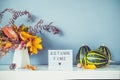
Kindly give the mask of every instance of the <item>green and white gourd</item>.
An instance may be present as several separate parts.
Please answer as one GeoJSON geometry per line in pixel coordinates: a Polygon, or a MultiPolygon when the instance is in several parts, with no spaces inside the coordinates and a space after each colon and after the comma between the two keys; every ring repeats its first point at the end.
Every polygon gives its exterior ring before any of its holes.
{"type": "Polygon", "coordinates": [[[81,46],[77,54],[76,59],[77,63],[81,64],[81,66],[92,65],[94,65],[98,68],[103,67],[109,64],[109,62],[111,59],[111,54],[109,49],[105,46],[104,45],[100,46],[98,50],[95,50],[91,51],[91,49],[86,45],[82,45],[84,46],[81,46]]]}
{"type": "Polygon", "coordinates": [[[108,56],[108,59],[110,62],[111,58],[111,53],[109,49],[107,49],[109,48],[104,45],[102,45],[99,47],[99,51],[108,56]]]}
{"type": "Polygon", "coordinates": [[[107,55],[102,53],[103,52],[97,51],[91,51],[87,54],[86,61],[88,65],[94,65],[98,68],[105,66],[108,64],[108,56],[107,55]]]}
{"type": "Polygon", "coordinates": [[[76,59],[77,63],[79,63],[83,66],[87,64],[86,61],[86,57],[88,53],[91,49],[86,45],[82,45],[84,46],[81,46],[77,54],[76,59]]]}

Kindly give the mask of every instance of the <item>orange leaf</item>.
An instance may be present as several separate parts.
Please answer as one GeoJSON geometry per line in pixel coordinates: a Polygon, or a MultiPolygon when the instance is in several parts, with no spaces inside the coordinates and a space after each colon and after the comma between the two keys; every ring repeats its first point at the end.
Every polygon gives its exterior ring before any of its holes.
{"type": "Polygon", "coordinates": [[[32,71],[33,70],[36,70],[38,68],[35,66],[31,66],[32,71]]]}
{"type": "Polygon", "coordinates": [[[6,42],[5,47],[4,45],[4,49],[10,48],[12,45],[12,43],[10,42],[6,42]]]}
{"type": "Polygon", "coordinates": [[[26,68],[29,69],[30,69],[30,65],[26,65],[26,68]]]}

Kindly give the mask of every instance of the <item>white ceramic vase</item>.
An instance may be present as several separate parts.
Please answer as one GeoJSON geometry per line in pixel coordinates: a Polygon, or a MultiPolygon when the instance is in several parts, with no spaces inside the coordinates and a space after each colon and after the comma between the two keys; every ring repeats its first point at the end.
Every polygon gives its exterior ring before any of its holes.
{"type": "Polygon", "coordinates": [[[16,64],[16,69],[23,68],[25,68],[26,65],[30,65],[30,59],[28,51],[28,48],[24,48],[20,49],[21,46],[19,45],[17,49],[16,47],[13,58],[13,63],[16,64]]]}

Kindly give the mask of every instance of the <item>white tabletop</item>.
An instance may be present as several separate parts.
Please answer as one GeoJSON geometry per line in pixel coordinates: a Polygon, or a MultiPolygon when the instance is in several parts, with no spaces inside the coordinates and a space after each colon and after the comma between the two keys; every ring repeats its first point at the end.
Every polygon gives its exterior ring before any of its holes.
{"type": "MultiPolygon", "coordinates": [[[[107,66],[102,68],[98,68],[93,71],[120,71],[120,65],[109,65],[107,66]]],[[[37,71],[50,71],[52,70],[48,70],[48,65],[34,65],[37,66],[37,71]]],[[[12,70],[9,69],[9,65],[0,65],[0,71],[14,71],[12,70]]],[[[76,65],[74,65],[72,71],[89,71],[91,69],[78,68],[77,69],[76,65]]],[[[26,71],[28,69],[16,69],[15,71],[26,71]]],[[[66,71],[68,70],[63,70],[66,71]]],[[[58,71],[57,69],[56,71],[58,71]]],[[[54,69],[54,71],[55,71],[55,70],[54,69]]]]}
{"type": "Polygon", "coordinates": [[[9,69],[9,65],[0,65],[0,80],[61,80],[76,79],[120,79],[120,65],[110,65],[106,67],[102,68],[98,68],[94,70],[85,69],[81,68],[77,68],[75,65],[73,68],[73,70],[68,70],[70,71],[64,70],[65,71],[52,70],[48,70],[48,66],[46,65],[37,65],[37,70],[34,71],[25,69],[21,69],[11,70],[9,69]]]}

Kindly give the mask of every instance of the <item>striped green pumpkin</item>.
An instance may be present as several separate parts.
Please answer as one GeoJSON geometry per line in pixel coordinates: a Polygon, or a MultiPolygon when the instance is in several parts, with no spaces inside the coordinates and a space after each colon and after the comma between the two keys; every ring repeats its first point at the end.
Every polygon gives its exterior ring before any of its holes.
{"type": "Polygon", "coordinates": [[[77,54],[76,59],[77,63],[79,63],[83,66],[86,65],[86,58],[87,54],[90,50],[90,48],[86,45],[82,45],[84,46],[81,46],[77,54]]]}
{"type": "Polygon", "coordinates": [[[88,65],[95,65],[97,68],[102,67],[108,64],[108,57],[106,55],[99,51],[90,51],[87,55],[86,60],[88,65]]]}
{"type": "Polygon", "coordinates": [[[111,54],[109,49],[107,48],[109,47],[107,47],[103,45],[99,47],[99,51],[104,53],[104,54],[108,56],[108,60],[111,60],[111,54]]]}

